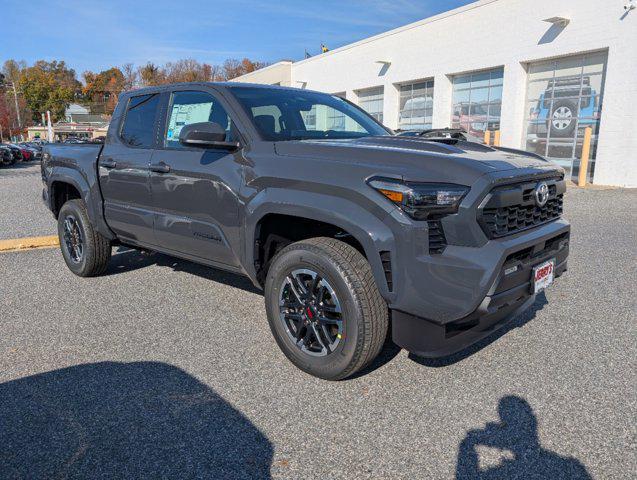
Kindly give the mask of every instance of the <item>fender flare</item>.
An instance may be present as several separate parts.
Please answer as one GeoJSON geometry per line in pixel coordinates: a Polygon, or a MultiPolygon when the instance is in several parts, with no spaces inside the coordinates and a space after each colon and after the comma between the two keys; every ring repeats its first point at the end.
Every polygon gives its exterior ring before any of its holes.
{"type": "Polygon", "coordinates": [[[257,277],[254,262],[254,241],[258,223],[268,214],[280,214],[314,220],[334,225],[352,235],[362,246],[381,294],[387,301],[391,301],[394,295],[388,290],[384,271],[380,256],[381,251],[395,251],[394,233],[382,219],[359,205],[345,198],[306,191],[301,195],[294,194],[294,199],[290,202],[290,189],[266,188],[258,193],[246,206],[244,247],[245,271],[255,283],[257,277]]]}
{"type": "Polygon", "coordinates": [[[96,183],[90,184],[88,180],[76,169],[60,166],[56,166],[52,170],[47,179],[47,188],[49,192],[48,201],[50,210],[55,214],[54,207],[54,183],[65,183],[73,186],[79,193],[86,206],[89,219],[91,223],[97,230],[101,234],[110,240],[114,240],[115,236],[106,223],[103,214],[103,207],[101,194],[99,187],[96,183]]]}

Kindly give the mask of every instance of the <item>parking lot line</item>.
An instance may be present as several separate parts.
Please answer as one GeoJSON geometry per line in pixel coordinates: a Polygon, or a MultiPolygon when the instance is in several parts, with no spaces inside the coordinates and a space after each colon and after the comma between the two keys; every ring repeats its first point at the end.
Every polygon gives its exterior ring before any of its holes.
{"type": "Polygon", "coordinates": [[[59,246],[59,240],[57,235],[51,236],[27,237],[14,239],[0,240],[0,252],[7,252],[43,248],[50,248],[59,246]]]}

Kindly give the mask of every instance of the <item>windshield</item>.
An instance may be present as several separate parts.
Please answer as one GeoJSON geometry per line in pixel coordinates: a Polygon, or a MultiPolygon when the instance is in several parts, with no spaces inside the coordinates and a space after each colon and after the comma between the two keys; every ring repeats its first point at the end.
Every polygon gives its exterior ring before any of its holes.
{"type": "Polygon", "coordinates": [[[270,141],[299,140],[329,138],[357,138],[367,136],[390,135],[389,131],[380,125],[361,109],[336,96],[314,92],[300,90],[237,86],[228,88],[243,107],[264,139],[270,141]]]}

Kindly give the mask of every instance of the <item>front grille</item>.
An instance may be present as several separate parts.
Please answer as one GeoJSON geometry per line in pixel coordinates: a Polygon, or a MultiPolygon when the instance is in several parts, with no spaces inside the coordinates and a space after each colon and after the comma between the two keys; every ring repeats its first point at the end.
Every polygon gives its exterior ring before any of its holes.
{"type": "Polygon", "coordinates": [[[439,254],[443,252],[447,244],[442,225],[440,221],[436,220],[437,221],[428,221],[428,228],[429,250],[429,254],[439,254]]]}
{"type": "Polygon", "coordinates": [[[536,204],[533,192],[539,181],[532,181],[498,187],[491,191],[484,205],[479,211],[478,220],[485,234],[492,239],[514,234],[543,224],[558,219],[563,213],[563,195],[566,188],[565,183],[562,178],[544,180],[549,188],[549,199],[545,205],[540,207],[536,204]]]}

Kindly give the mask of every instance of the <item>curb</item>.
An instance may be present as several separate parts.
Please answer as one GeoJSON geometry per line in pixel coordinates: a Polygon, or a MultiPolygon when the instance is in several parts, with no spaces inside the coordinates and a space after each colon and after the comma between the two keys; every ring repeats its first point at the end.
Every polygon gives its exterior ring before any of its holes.
{"type": "Polygon", "coordinates": [[[7,252],[23,250],[28,250],[42,248],[51,248],[59,246],[59,240],[57,235],[53,236],[29,237],[14,239],[0,240],[0,252],[7,252]]]}

